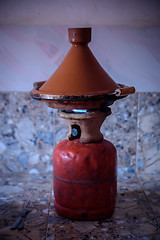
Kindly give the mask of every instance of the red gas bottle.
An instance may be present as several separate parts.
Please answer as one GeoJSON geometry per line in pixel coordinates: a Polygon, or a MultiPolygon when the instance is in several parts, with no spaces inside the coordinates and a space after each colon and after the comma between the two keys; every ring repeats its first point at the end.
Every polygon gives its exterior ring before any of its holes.
{"type": "Polygon", "coordinates": [[[116,150],[113,144],[106,140],[103,140],[98,143],[81,143],[79,139],[71,141],[69,140],[64,140],[57,145],[54,150],[53,157],[54,194],[55,196],[55,207],[59,215],[74,219],[85,220],[94,220],[109,217],[112,215],[115,207],[117,188],[116,172],[117,166],[117,159],[116,150]]]}
{"type": "Polygon", "coordinates": [[[58,68],[47,81],[40,82],[36,82],[32,90],[31,95],[34,99],[46,102],[49,107],[59,109],[59,116],[65,119],[69,127],[69,132],[67,139],[58,144],[55,148],[53,156],[54,180],[55,208],[60,215],[75,219],[90,220],[100,219],[111,216],[114,210],[116,198],[116,168],[117,160],[115,147],[108,141],[104,140],[100,130],[101,125],[105,119],[112,112],[108,106],[112,105],[115,101],[119,100],[135,92],[135,88],[125,86],[114,81],[104,70],[100,65],[91,51],[88,45],[91,40],[91,28],[69,28],[68,33],[69,41],[72,45],[66,56],[58,68]]]}

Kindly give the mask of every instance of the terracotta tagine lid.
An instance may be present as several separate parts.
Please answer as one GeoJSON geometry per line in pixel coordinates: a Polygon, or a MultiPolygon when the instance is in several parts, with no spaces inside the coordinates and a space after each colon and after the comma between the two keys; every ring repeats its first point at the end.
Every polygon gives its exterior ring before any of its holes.
{"type": "MultiPolygon", "coordinates": [[[[51,107],[60,108],[68,108],[69,109],[74,107],[76,101],[76,108],[82,108],[86,100],[94,102],[94,99],[99,100],[103,98],[104,100],[104,95],[115,93],[115,91],[124,87],[123,85],[120,85],[114,82],[112,78],[108,75],[100,65],[92,53],[87,44],[91,41],[91,28],[69,28],[68,30],[69,40],[72,45],[68,53],[61,64],[58,68],[48,80],[44,82],[35,83],[34,87],[37,88],[32,90],[32,97],[38,100],[51,101],[51,102],[47,104],[51,107]]],[[[134,91],[130,89],[126,94],[134,91]]],[[[86,107],[90,107],[93,108],[92,104],[86,107]]],[[[95,106],[99,108],[99,104],[95,106]]],[[[103,102],[102,100],[100,104],[103,102]]]]}

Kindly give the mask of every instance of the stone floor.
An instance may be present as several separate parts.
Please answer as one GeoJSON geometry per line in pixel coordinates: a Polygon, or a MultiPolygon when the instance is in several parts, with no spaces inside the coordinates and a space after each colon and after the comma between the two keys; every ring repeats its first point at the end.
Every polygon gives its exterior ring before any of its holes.
{"type": "Polygon", "coordinates": [[[18,174],[11,176],[0,182],[0,240],[51,240],[79,240],[96,239],[100,240],[107,239],[126,239],[149,240],[153,239],[158,240],[160,239],[160,193],[159,176],[143,176],[137,178],[134,174],[122,174],[118,178],[118,192],[116,209],[112,218],[98,221],[74,221],[58,216],[54,208],[52,185],[52,175],[45,176],[41,176],[35,173],[31,175],[22,175],[18,174]],[[24,228],[12,230],[11,228],[21,213],[26,207],[30,211],[24,219],[24,228]]]}

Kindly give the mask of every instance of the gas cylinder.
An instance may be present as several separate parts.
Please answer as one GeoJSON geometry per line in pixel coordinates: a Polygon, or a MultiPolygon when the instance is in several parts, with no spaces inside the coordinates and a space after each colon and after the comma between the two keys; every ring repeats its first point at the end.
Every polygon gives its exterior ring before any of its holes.
{"type": "Polygon", "coordinates": [[[112,215],[115,207],[117,187],[116,175],[117,161],[116,150],[112,143],[103,139],[103,135],[99,130],[105,118],[111,114],[111,110],[108,106],[112,105],[116,101],[121,99],[135,92],[135,88],[126,86],[120,83],[116,83],[100,65],[90,49],[88,45],[91,40],[91,28],[68,28],[68,35],[69,41],[72,45],[66,56],[58,68],[47,81],[36,82],[30,96],[37,100],[44,101],[49,107],[58,109],[59,115],[65,120],[69,127],[69,131],[66,137],[67,139],[62,141],[55,147],[53,155],[54,194],[55,196],[55,207],[59,215],[74,219],[89,220],[94,220],[109,217],[112,215]]]}
{"type": "Polygon", "coordinates": [[[106,140],[96,143],[81,143],[79,139],[76,139],[72,141],[66,139],[60,142],[55,148],[53,154],[53,168],[55,207],[59,215],[73,219],[82,220],[94,220],[109,217],[113,214],[115,206],[117,189],[116,171],[117,167],[117,157],[116,150],[113,144],[106,140]]]}

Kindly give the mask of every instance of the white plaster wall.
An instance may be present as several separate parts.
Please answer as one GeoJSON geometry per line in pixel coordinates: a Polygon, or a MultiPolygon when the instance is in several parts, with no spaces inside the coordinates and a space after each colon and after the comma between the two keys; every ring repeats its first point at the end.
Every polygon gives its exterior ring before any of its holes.
{"type": "Polygon", "coordinates": [[[67,25],[106,25],[110,26],[112,25],[143,26],[160,25],[160,2],[156,0],[0,0],[0,24],[35,24],[42,25],[46,24],[67,25]]]}
{"type": "Polygon", "coordinates": [[[60,64],[71,45],[67,41],[67,27],[76,26],[93,26],[92,37],[92,41],[90,47],[100,63],[116,82],[135,86],[137,91],[160,91],[160,5],[159,1],[136,0],[132,1],[124,0],[107,1],[83,0],[79,1],[75,0],[63,1],[46,0],[46,1],[1,0],[0,5],[0,91],[27,91],[31,90],[33,82],[46,80],[55,70],[60,64]]]}

